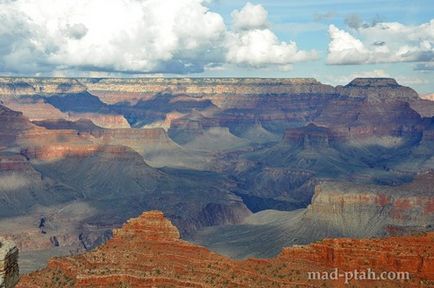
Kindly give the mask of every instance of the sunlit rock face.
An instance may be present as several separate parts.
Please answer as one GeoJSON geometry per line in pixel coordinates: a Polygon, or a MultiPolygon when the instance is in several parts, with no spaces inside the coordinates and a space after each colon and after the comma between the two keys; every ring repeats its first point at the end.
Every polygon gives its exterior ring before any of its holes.
{"type": "MultiPolygon", "coordinates": [[[[434,237],[433,233],[407,237],[365,240],[341,239],[329,239],[310,245],[285,248],[277,257],[268,259],[233,260],[212,252],[204,248],[179,239],[179,231],[158,211],[149,211],[136,218],[129,220],[122,228],[114,230],[112,239],[97,249],[77,256],[56,258],[51,259],[46,268],[22,277],[17,287],[23,288],[34,287],[117,287],[124,284],[133,287],[153,287],[158,286],[187,287],[292,287],[313,285],[317,287],[344,287],[344,279],[334,280],[308,280],[308,271],[332,271],[336,268],[346,271],[361,270],[369,268],[375,271],[407,271],[411,273],[410,279],[405,283],[406,287],[430,287],[417,285],[421,283],[434,283],[434,274],[431,268],[434,263],[434,237]]],[[[383,287],[403,287],[401,281],[355,281],[350,283],[354,287],[370,287],[374,284],[383,287]]]]}
{"type": "Polygon", "coordinates": [[[14,243],[11,241],[0,238],[0,288],[11,288],[15,287],[19,279],[18,256],[18,250],[14,243]]]}

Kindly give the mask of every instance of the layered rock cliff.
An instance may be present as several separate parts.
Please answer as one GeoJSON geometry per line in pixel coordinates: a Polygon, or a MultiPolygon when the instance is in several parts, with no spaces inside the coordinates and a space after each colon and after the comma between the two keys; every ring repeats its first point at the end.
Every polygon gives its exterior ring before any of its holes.
{"type": "Polygon", "coordinates": [[[328,147],[330,142],[334,142],[333,136],[330,130],[324,127],[320,127],[313,124],[308,124],[310,125],[304,127],[298,128],[290,128],[286,130],[283,139],[286,142],[293,145],[299,145],[304,148],[315,147],[328,147]]]}
{"type": "MultiPolygon", "coordinates": [[[[358,184],[347,182],[328,181],[317,184],[312,199],[312,203],[306,208],[293,211],[283,211],[267,210],[258,212],[248,217],[240,225],[227,225],[202,229],[193,236],[193,240],[215,251],[231,257],[244,258],[253,256],[260,257],[274,257],[283,247],[298,244],[307,244],[327,238],[342,237],[360,238],[409,235],[413,234],[434,231],[434,193],[432,185],[434,181],[434,172],[421,173],[414,181],[405,184],[393,186],[358,184]]],[[[259,192],[252,188],[252,194],[261,195],[264,199],[273,195],[269,191],[273,185],[279,185],[279,178],[265,186],[258,175],[255,182],[250,186],[261,188],[259,192]]],[[[285,176],[286,185],[296,185],[290,182],[298,180],[285,176]]],[[[297,189],[299,193],[304,192],[307,198],[310,194],[300,188],[297,189]]],[[[286,202],[295,197],[288,193],[286,202]]],[[[278,187],[283,191],[286,186],[282,185],[278,187]]]]}
{"type": "Polygon", "coordinates": [[[434,235],[430,234],[410,237],[369,240],[355,240],[347,239],[327,240],[311,245],[284,249],[278,257],[270,259],[251,259],[243,261],[235,261],[211,252],[204,248],[180,240],[178,230],[158,211],[144,212],[140,217],[130,220],[120,229],[114,231],[113,239],[93,251],[77,256],[51,259],[46,269],[22,277],[17,287],[27,288],[38,287],[118,287],[123,284],[132,287],[154,287],[158,286],[185,287],[344,287],[344,279],[332,280],[308,280],[308,272],[317,272],[332,271],[336,268],[345,271],[364,270],[369,268],[378,273],[389,272],[408,271],[411,275],[409,280],[362,280],[350,282],[353,287],[410,287],[430,287],[434,282],[434,274],[431,268],[434,263],[434,235]]]}
{"type": "Polygon", "coordinates": [[[5,77],[0,77],[0,95],[10,95],[14,96],[21,95],[53,94],[66,93],[78,93],[86,91],[87,88],[76,79],[68,78],[27,78],[5,77]]]}
{"type": "Polygon", "coordinates": [[[415,231],[431,230],[434,222],[434,191],[432,185],[434,181],[434,173],[429,172],[417,176],[413,182],[395,187],[372,185],[361,185],[346,183],[338,183],[328,182],[318,185],[311,204],[308,208],[303,222],[315,227],[316,233],[328,236],[363,237],[415,231]]]}
{"type": "MultiPolygon", "coordinates": [[[[75,79],[1,78],[3,85],[17,88],[5,88],[2,98],[19,110],[28,110],[28,96],[34,101],[50,105],[59,111],[54,114],[67,113],[60,118],[71,120],[82,118],[90,119],[99,126],[110,128],[120,128],[129,125],[136,127],[169,127],[175,128],[194,125],[204,128],[215,127],[227,127],[234,131],[242,131],[260,122],[266,130],[283,132],[285,128],[305,125],[313,121],[324,127],[323,119],[332,117],[337,113],[354,113],[341,119],[338,129],[341,134],[348,134],[348,129],[352,128],[355,135],[391,134],[408,127],[388,127],[388,120],[384,128],[374,123],[360,123],[358,113],[369,113],[373,120],[382,118],[391,111],[398,111],[394,114],[407,113],[404,107],[398,107],[395,102],[410,102],[412,108],[427,118],[431,113],[433,107],[425,103],[430,101],[420,99],[415,91],[410,88],[399,85],[393,78],[357,78],[347,85],[335,87],[323,84],[313,79],[239,79],[235,78],[195,79],[167,79],[161,78],[133,79],[75,79]],[[191,119],[195,111],[206,111],[208,115],[202,119],[191,119]],[[170,124],[172,115],[177,115],[174,120],[182,116],[183,120],[170,124]],[[332,112],[327,110],[340,108],[339,112],[332,112]],[[381,112],[389,106],[393,106],[387,111],[381,112]],[[44,91],[40,86],[48,86],[44,91]],[[328,107],[323,114],[324,107],[328,107]]],[[[327,124],[332,124],[326,119],[327,124]]]]}
{"type": "Polygon", "coordinates": [[[11,288],[15,287],[19,279],[18,254],[18,250],[14,243],[11,241],[0,238],[0,288],[11,288]]]}
{"type": "Polygon", "coordinates": [[[397,83],[395,79],[389,78],[356,78],[348,84],[344,86],[337,86],[336,90],[339,94],[352,97],[363,97],[375,102],[379,100],[414,100],[419,98],[417,92],[410,88],[402,86],[397,83]]]}
{"type": "Polygon", "coordinates": [[[3,123],[0,127],[0,146],[8,147],[13,146],[16,144],[15,142],[20,133],[27,131],[35,127],[20,113],[22,112],[17,112],[10,109],[0,104],[0,123],[3,123]]]}
{"type": "MultiPolygon", "coordinates": [[[[301,262],[311,263],[332,269],[337,267],[341,270],[348,271],[353,271],[356,269],[360,271],[377,271],[377,278],[380,271],[399,272],[397,271],[408,273],[409,280],[402,280],[401,282],[385,281],[355,281],[350,283],[355,287],[431,287],[434,283],[434,259],[433,255],[434,247],[434,233],[429,233],[416,236],[395,237],[380,239],[369,239],[357,240],[345,238],[341,239],[327,239],[320,242],[308,245],[285,248],[279,256],[280,260],[294,261],[296,259],[301,262]]],[[[345,282],[341,280],[336,282],[333,287],[345,287],[345,282]]]]}

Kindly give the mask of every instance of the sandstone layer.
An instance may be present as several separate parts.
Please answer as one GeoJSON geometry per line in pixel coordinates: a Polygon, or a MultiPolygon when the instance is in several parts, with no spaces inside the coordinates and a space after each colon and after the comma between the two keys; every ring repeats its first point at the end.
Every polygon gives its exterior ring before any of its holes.
{"type": "Polygon", "coordinates": [[[204,248],[180,240],[178,230],[158,211],[144,212],[140,217],[130,220],[120,229],[114,231],[114,237],[105,244],[91,252],[72,257],[55,258],[49,261],[47,268],[22,277],[17,287],[27,288],[38,287],[118,287],[124,285],[131,287],[345,287],[344,279],[332,280],[308,280],[308,271],[332,271],[336,268],[344,271],[363,270],[369,268],[378,273],[385,271],[391,272],[406,271],[410,273],[409,280],[364,280],[351,282],[352,287],[430,287],[434,282],[434,234],[428,234],[398,238],[360,240],[344,239],[326,240],[311,245],[286,248],[274,259],[252,259],[241,261],[235,261],[211,252],[204,248]]]}

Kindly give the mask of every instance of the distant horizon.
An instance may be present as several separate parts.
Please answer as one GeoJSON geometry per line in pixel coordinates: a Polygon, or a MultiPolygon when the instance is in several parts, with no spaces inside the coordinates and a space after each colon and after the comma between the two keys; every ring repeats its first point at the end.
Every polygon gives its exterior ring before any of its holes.
{"type": "Polygon", "coordinates": [[[333,87],[344,86],[349,84],[357,79],[390,79],[396,81],[399,85],[410,88],[414,90],[420,95],[428,95],[433,94],[429,92],[425,93],[421,93],[413,87],[409,85],[405,85],[401,84],[398,80],[392,77],[356,77],[346,83],[338,84],[327,83],[313,77],[258,77],[240,76],[236,77],[222,76],[217,77],[201,76],[187,76],[183,75],[171,76],[161,76],[139,77],[108,77],[110,76],[102,77],[92,77],[90,76],[86,77],[58,76],[10,76],[0,75],[0,80],[1,78],[8,79],[18,78],[31,79],[122,79],[131,80],[138,79],[142,80],[147,79],[169,79],[211,79],[246,79],[246,80],[250,79],[255,80],[255,79],[268,80],[314,80],[319,83],[326,85],[329,85],[333,87]]]}
{"type": "Polygon", "coordinates": [[[401,85],[411,87],[422,94],[434,92],[434,17],[434,6],[430,0],[405,1],[401,0],[308,0],[296,3],[280,0],[161,0],[114,0],[110,1],[94,0],[71,2],[67,0],[16,0],[12,1],[0,1],[0,16],[3,28],[0,32],[0,75],[10,76],[21,75],[32,76],[82,78],[145,78],[157,76],[167,78],[314,78],[321,82],[336,86],[358,77],[388,77],[396,79],[401,85]]]}

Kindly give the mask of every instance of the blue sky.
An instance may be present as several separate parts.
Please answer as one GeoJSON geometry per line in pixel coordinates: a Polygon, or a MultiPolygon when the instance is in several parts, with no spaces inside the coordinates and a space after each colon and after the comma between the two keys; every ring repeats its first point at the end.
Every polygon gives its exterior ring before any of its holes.
{"type": "Polygon", "coordinates": [[[52,0],[0,0],[0,75],[51,76],[138,77],[156,76],[185,77],[313,77],[323,82],[335,85],[348,83],[354,77],[394,77],[403,85],[411,86],[421,93],[434,93],[434,2],[426,0],[412,1],[402,1],[382,0],[378,1],[342,0],[267,1],[221,0],[52,0]]]}
{"type": "MultiPolygon", "coordinates": [[[[284,41],[296,41],[298,46],[303,49],[316,49],[320,54],[320,59],[307,62],[294,64],[293,70],[285,72],[279,71],[264,71],[256,69],[244,69],[231,71],[230,75],[236,75],[266,77],[314,77],[324,82],[334,84],[346,84],[347,75],[358,74],[369,76],[381,75],[381,71],[391,77],[396,77],[404,84],[417,89],[419,93],[434,93],[434,71],[414,71],[415,63],[391,63],[347,65],[326,65],[326,58],[330,39],[327,30],[331,23],[343,29],[347,27],[345,20],[349,15],[357,15],[366,22],[371,22],[377,19],[387,22],[399,22],[406,25],[418,25],[431,21],[434,17],[434,2],[429,0],[402,1],[390,0],[375,1],[363,0],[321,0],[287,1],[271,0],[251,2],[261,4],[268,12],[273,31],[284,41]]],[[[226,23],[231,23],[231,13],[234,9],[238,9],[244,5],[246,1],[236,0],[221,0],[211,2],[210,9],[223,15],[226,23]]],[[[224,76],[228,71],[223,72],[210,74],[224,76]]]]}

